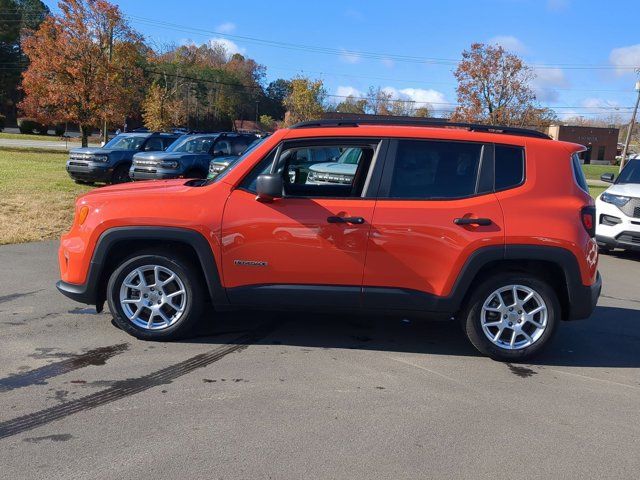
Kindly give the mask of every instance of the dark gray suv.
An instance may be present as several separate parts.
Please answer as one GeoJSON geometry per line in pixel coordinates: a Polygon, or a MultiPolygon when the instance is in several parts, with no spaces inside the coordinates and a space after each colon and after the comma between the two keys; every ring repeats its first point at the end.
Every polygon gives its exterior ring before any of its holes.
{"type": "Polygon", "coordinates": [[[206,178],[211,160],[224,157],[239,155],[256,139],[256,135],[231,133],[214,133],[210,134],[192,134],[183,136],[163,152],[143,152],[135,154],[129,173],[130,177],[134,180],[165,179],[172,178],[206,178]]]}
{"type": "Polygon", "coordinates": [[[70,149],[69,158],[66,164],[66,169],[71,178],[78,183],[85,183],[90,184],[98,182],[105,183],[122,183],[130,180],[129,171],[134,154],[141,151],[148,152],[164,150],[180,136],[174,133],[133,132],[118,135],[101,147],[89,147],[70,149]]]}

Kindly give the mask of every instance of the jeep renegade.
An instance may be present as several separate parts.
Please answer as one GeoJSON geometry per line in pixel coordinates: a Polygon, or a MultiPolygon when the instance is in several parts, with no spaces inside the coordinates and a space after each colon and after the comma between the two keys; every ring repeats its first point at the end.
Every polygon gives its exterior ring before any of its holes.
{"type": "Polygon", "coordinates": [[[56,287],[70,298],[101,308],[106,300],[117,325],[140,339],[161,340],[187,336],[207,303],[215,309],[254,307],[386,312],[401,315],[409,313],[458,319],[472,344],[482,353],[501,360],[521,360],[537,352],[550,341],[561,320],[584,319],[592,313],[601,289],[595,233],[595,210],[581,171],[572,158],[583,146],[552,140],[540,132],[507,127],[423,121],[335,120],[302,123],[275,133],[212,180],[166,180],[101,188],[78,198],[72,229],[62,237],[58,256],[62,275],[56,287]],[[357,156],[357,166],[349,182],[328,175],[320,183],[309,183],[296,164],[301,152],[327,148],[357,156]]]}

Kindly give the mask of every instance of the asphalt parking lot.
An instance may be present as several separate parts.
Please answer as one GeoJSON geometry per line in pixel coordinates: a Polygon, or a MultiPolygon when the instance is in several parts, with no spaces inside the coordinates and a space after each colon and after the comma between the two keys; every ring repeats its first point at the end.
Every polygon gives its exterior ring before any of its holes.
{"type": "Polygon", "coordinates": [[[108,313],[99,314],[58,294],[53,287],[58,275],[54,242],[0,246],[0,477],[9,479],[192,478],[638,478],[640,462],[640,256],[622,255],[600,257],[605,291],[591,320],[564,324],[551,347],[532,364],[505,365],[477,355],[455,323],[396,318],[356,318],[301,314],[278,315],[259,312],[218,315],[211,313],[196,339],[178,343],[142,343],[112,326],[108,313]]]}

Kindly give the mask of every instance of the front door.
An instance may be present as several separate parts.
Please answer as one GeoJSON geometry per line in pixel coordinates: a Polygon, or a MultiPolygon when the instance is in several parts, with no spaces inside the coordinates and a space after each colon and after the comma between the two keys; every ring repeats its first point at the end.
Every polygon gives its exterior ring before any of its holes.
{"type": "Polygon", "coordinates": [[[226,203],[223,219],[222,238],[222,267],[224,283],[232,304],[313,305],[325,302],[340,306],[359,306],[366,248],[376,200],[363,194],[364,186],[374,160],[376,144],[370,141],[357,145],[341,144],[284,144],[275,167],[271,167],[273,153],[254,169],[232,193],[226,203]],[[284,196],[267,203],[256,200],[255,180],[259,174],[269,172],[272,168],[284,177],[284,196]],[[358,162],[349,167],[336,170],[342,152],[354,148],[359,150],[358,162]],[[309,164],[309,157],[317,159],[320,148],[324,153],[335,152],[325,163],[309,164]]]}

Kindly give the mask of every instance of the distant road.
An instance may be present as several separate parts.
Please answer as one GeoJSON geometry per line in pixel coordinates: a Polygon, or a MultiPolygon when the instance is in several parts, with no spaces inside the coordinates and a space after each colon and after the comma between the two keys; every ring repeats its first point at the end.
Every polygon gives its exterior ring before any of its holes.
{"type": "MultiPolygon", "coordinates": [[[[73,148],[80,147],[80,143],[75,141],[49,140],[42,140],[0,139],[0,147],[32,148],[50,149],[54,149],[63,151],[67,151],[73,148]]],[[[99,146],[96,144],[89,144],[89,146],[99,146]]]]}

